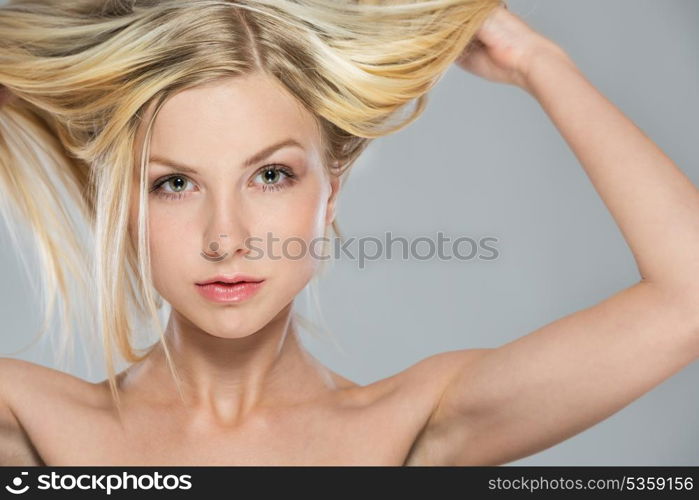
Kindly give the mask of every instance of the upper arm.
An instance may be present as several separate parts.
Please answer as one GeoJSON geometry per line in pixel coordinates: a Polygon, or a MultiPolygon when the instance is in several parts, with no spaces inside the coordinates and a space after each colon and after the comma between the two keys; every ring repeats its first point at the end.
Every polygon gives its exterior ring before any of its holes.
{"type": "Polygon", "coordinates": [[[10,405],[10,395],[9,391],[12,383],[20,375],[18,371],[19,365],[25,362],[8,358],[0,358],[0,466],[38,465],[41,460],[28,436],[10,405]]]}
{"type": "Polygon", "coordinates": [[[493,349],[478,350],[477,355],[468,357],[447,383],[437,404],[415,446],[416,460],[443,465],[495,465],[510,462],[550,447],[609,417],[699,357],[699,330],[695,312],[687,307],[686,300],[646,282],[641,282],[616,294],[597,304],[556,320],[523,337],[493,349]]]}

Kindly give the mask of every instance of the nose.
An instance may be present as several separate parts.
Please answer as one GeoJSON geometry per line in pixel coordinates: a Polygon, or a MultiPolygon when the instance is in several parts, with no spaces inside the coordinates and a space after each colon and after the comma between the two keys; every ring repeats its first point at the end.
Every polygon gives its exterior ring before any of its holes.
{"type": "Polygon", "coordinates": [[[243,208],[239,203],[227,202],[222,199],[212,201],[212,203],[204,209],[210,212],[204,216],[208,219],[203,234],[201,255],[204,259],[215,262],[233,258],[237,256],[243,256],[249,251],[245,243],[249,236],[247,221],[243,208]]]}

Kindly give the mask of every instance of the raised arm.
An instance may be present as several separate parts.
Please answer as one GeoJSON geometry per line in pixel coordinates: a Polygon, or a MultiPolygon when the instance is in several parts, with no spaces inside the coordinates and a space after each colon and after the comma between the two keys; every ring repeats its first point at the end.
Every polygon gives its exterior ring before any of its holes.
{"type": "MultiPolygon", "coordinates": [[[[673,162],[651,140],[589,82],[562,49],[529,28],[520,18],[501,8],[488,19],[475,43],[457,63],[462,67],[488,79],[517,85],[536,98],[571,148],[618,225],[633,254],[640,273],[639,282],[590,307],[558,319],[525,336],[497,348],[463,351],[463,362],[454,371],[413,450],[415,461],[455,465],[502,464],[541,451],[578,433],[609,417],[699,357],[699,191],[673,162]]],[[[452,365],[460,351],[448,353],[452,365]]]]}

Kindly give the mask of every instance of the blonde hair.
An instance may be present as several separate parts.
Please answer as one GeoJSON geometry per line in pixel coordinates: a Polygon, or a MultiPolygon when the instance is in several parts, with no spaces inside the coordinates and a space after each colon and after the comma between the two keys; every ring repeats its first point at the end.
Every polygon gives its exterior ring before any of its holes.
{"type": "MultiPolygon", "coordinates": [[[[111,394],[120,408],[113,356],[115,348],[127,362],[140,362],[150,349],[134,349],[134,316],[155,323],[171,370],[177,379],[156,310],[163,304],[152,286],[146,233],[146,161],[151,130],[160,107],[176,92],[220,79],[260,71],[277,79],[313,114],[322,132],[327,171],[346,179],[350,168],[371,140],[405,128],[423,112],[429,91],[469,43],[491,11],[504,3],[500,0],[107,0],[32,0],[11,2],[0,9],[0,81],[15,97],[0,109],[0,196],[3,214],[17,245],[17,228],[29,227],[39,256],[44,298],[42,332],[46,330],[57,300],[61,303],[63,339],[71,338],[65,318],[95,319],[102,338],[111,394]],[[127,226],[132,176],[140,176],[138,243],[134,245],[127,226]],[[134,160],[137,131],[147,127],[139,165],[134,160]],[[77,316],[78,306],[89,312],[92,299],[97,315],[77,316]],[[142,123],[142,113],[152,104],[155,109],[148,123],[142,123]],[[408,104],[415,104],[407,116],[400,115],[408,104]],[[65,199],[71,203],[77,215],[70,215],[65,199]],[[83,242],[78,236],[84,227],[89,231],[83,242]]],[[[332,229],[342,238],[335,222],[332,229]]]]}

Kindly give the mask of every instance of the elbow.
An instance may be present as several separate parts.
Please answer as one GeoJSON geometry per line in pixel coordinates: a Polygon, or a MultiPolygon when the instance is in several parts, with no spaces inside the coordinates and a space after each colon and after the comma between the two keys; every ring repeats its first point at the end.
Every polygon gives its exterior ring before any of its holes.
{"type": "Polygon", "coordinates": [[[694,341],[694,345],[696,349],[697,356],[699,357],[699,290],[684,289],[677,292],[679,306],[686,320],[690,333],[691,337],[694,341]]]}
{"type": "Polygon", "coordinates": [[[695,358],[699,359],[699,285],[687,286],[661,286],[649,283],[649,286],[653,286],[660,295],[660,301],[668,308],[673,311],[673,316],[677,324],[680,325],[681,331],[686,332],[688,345],[687,346],[694,354],[695,358]]]}

